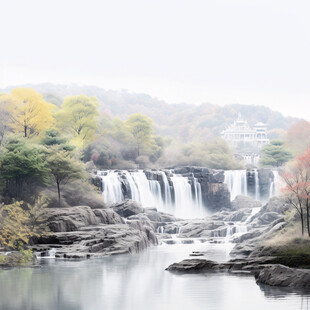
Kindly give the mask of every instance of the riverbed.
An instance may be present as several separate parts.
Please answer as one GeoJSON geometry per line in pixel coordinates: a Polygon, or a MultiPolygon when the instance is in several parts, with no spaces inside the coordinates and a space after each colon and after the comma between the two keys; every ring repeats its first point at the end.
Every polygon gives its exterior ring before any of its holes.
{"type": "Polygon", "coordinates": [[[41,259],[41,268],[17,268],[9,270],[0,270],[0,310],[14,309],[23,310],[101,310],[180,310],[184,309],[193,310],[239,310],[243,309],[262,310],[310,309],[310,294],[266,286],[258,286],[253,276],[213,273],[207,274],[177,275],[164,270],[171,264],[190,257],[191,251],[205,251],[208,259],[222,261],[229,259],[229,253],[233,245],[226,242],[218,244],[202,243],[196,240],[195,244],[163,244],[157,247],[152,247],[141,253],[137,254],[120,255],[82,261],[70,261],[50,259],[41,259]]]}

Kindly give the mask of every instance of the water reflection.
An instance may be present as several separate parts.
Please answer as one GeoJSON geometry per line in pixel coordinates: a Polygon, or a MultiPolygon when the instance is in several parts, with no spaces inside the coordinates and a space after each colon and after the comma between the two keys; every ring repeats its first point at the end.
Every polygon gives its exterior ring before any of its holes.
{"type": "Polygon", "coordinates": [[[100,260],[78,261],[71,262],[63,261],[45,260],[41,269],[21,269],[5,270],[0,273],[0,309],[90,310],[94,309],[115,310],[142,309],[152,310],[197,309],[220,310],[249,309],[253,310],[272,309],[307,309],[309,295],[265,286],[257,286],[252,276],[241,276],[225,274],[181,275],[173,274],[163,270],[170,264],[185,258],[194,250],[202,250],[207,251],[209,259],[223,261],[227,259],[227,244],[212,245],[208,244],[193,245],[168,245],[150,249],[140,254],[109,257],[100,260]]]}

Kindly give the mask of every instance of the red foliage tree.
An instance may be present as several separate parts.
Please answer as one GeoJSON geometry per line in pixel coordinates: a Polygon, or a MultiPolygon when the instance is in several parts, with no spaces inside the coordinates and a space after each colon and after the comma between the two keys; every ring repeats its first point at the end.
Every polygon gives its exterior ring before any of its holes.
{"type": "Polygon", "coordinates": [[[300,216],[302,231],[302,235],[306,226],[307,228],[308,234],[310,237],[310,147],[304,153],[296,158],[290,170],[283,173],[281,175],[286,185],[283,191],[286,196],[288,203],[295,207],[300,216]]]}

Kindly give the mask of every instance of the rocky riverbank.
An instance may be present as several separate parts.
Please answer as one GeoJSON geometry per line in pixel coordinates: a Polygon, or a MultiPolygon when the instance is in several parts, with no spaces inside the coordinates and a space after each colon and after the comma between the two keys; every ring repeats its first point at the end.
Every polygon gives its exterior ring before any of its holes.
{"type": "Polygon", "coordinates": [[[48,209],[48,223],[51,233],[38,239],[33,239],[31,249],[43,256],[48,256],[53,248],[56,258],[78,259],[128,253],[136,253],[162,242],[172,244],[177,242],[186,243],[193,243],[198,237],[201,242],[234,242],[235,246],[230,255],[236,258],[224,263],[219,263],[208,260],[208,253],[200,252],[191,253],[193,257],[198,255],[201,259],[186,260],[169,266],[167,270],[182,272],[213,272],[217,271],[250,273],[256,276],[258,282],[273,285],[303,287],[307,287],[308,271],[289,268],[293,267],[303,267],[310,268],[310,256],[302,256],[282,255],[283,249],[267,246],[266,242],[283,231],[289,224],[286,215],[291,207],[279,198],[273,198],[264,206],[248,197],[238,196],[231,204],[231,209],[225,209],[203,219],[189,220],[179,219],[169,214],[159,212],[154,208],[143,208],[140,203],[128,200],[113,205],[105,209],[95,209],[85,206],[55,209],[48,209]],[[280,277],[274,276],[281,270],[280,277]]]}
{"type": "Polygon", "coordinates": [[[86,258],[128,253],[136,253],[141,251],[152,245],[158,245],[158,240],[156,234],[156,229],[162,225],[178,221],[173,216],[160,212],[155,209],[144,209],[139,203],[128,200],[115,205],[107,209],[92,209],[86,206],[81,206],[65,208],[47,209],[47,222],[51,232],[37,239],[33,239],[31,249],[43,256],[48,256],[52,248],[56,250],[55,256],[59,258],[86,258]]]}
{"type": "MultiPolygon", "coordinates": [[[[204,257],[201,259],[189,259],[170,265],[166,270],[174,272],[189,273],[225,272],[244,273],[248,273],[254,275],[258,283],[266,284],[274,286],[284,286],[305,289],[310,289],[310,254],[304,252],[310,245],[310,240],[306,239],[287,240],[287,243],[280,243],[272,246],[268,245],[268,241],[280,235],[294,220],[294,218],[287,220],[286,212],[291,208],[280,198],[273,198],[255,214],[244,219],[249,213],[248,209],[243,207],[251,205],[255,208],[256,202],[252,201],[245,204],[234,202],[235,210],[239,205],[240,209],[230,213],[222,212],[213,215],[211,218],[219,220],[212,223],[219,223],[221,219],[227,224],[228,220],[238,220],[244,223],[247,227],[247,231],[239,236],[232,237],[232,242],[237,243],[230,254],[236,258],[224,263],[213,262],[207,259],[208,253],[193,252],[192,256],[204,257]]],[[[209,235],[210,231],[208,226],[205,222],[186,224],[181,230],[181,235],[185,236],[190,233],[201,236],[209,235]],[[187,229],[187,225],[191,225],[191,229],[187,229]]],[[[238,201],[245,201],[249,198],[237,197],[238,201]]],[[[215,231],[225,232],[215,227],[215,231]]]]}
{"type": "Polygon", "coordinates": [[[166,270],[174,272],[185,273],[196,273],[219,272],[248,273],[254,275],[258,283],[274,286],[289,287],[304,289],[310,289],[310,270],[306,269],[301,269],[291,268],[277,263],[278,259],[277,257],[259,257],[261,258],[250,259],[234,260],[224,263],[219,263],[203,259],[189,259],[170,265],[166,270]]]}

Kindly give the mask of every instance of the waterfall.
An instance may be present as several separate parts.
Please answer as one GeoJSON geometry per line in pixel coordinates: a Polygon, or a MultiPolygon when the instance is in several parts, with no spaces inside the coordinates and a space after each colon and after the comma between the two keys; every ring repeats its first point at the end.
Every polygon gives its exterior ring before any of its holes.
{"type": "Polygon", "coordinates": [[[203,208],[202,203],[201,188],[199,183],[194,179],[193,183],[194,191],[193,191],[190,183],[189,182],[188,177],[184,177],[179,175],[174,174],[171,180],[173,183],[174,192],[175,200],[175,204],[177,207],[175,214],[180,217],[186,218],[191,217],[191,212],[193,212],[199,217],[203,216],[203,208]]]}
{"type": "Polygon", "coordinates": [[[231,197],[231,201],[234,200],[237,195],[248,195],[247,188],[247,181],[246,170],[228,170],[226,171],[225,172],[225,176],[224,183],[227,184],[228,190],[230,191],[231,197]]]}
{"type": "Polygon", "coordinates": [[[110,171],[105,175],[101,175],[103,187],[103,197],[104,201],[109,202],[115,203],[116,202],[121,201],[124,199],[122,191],[121,182],[120,184],[118,174],[110,171]]]}
{"type": "Polygon", "coordinates": [[[259,182],[258,174],[258,170],[256,168],[255,171],[255,200],[260,200],[259,182]]]}
{"type": "Polygon", "coordinates": [[[280,176],[278,170],[273,170],[274,179],[273,183],[273,189],[272,196],[276,196],[281,194],[281,188],[284,187],[284,182],[282,178],[280,176]]]}
{"type": "Polygon", "coordinates": [[[273,176],[275,177],[269,179],[269,184],[262,194],[258,176],[259,174],[256,168],[252,173],[253,177],[253,183],[250,185],[248,185],[247,174],[247,170],[229,170],[225,171],[225,176],[224,183],[226,184],[231,195],[231,201],[235,199],[237,195],[249,196],[256,200],[261,200],[264,204],[270,198],[280,194],[280,188],[282,187],[283,183],[280,176],[278,170],[272,170],[273,176]]]}
{"type": "Polygon", "coordinates": [[[185,177],[174,173],[169,179],[164,171],[157,171],[156,174],[158,176],[157,180],[149,180],[145,172],[140,171],[116,171],[98,172],[98,176],[101,177],[103,185],[103,195],[104,201],[108,204],[118,203],[127,198],[140,202],[143,207],[155,207],[160,211],[171,213],[180,218],[191,218],[206,216],[206,210],[203,204],[201,186],[197,179],[193,177],[185,177]]]}

